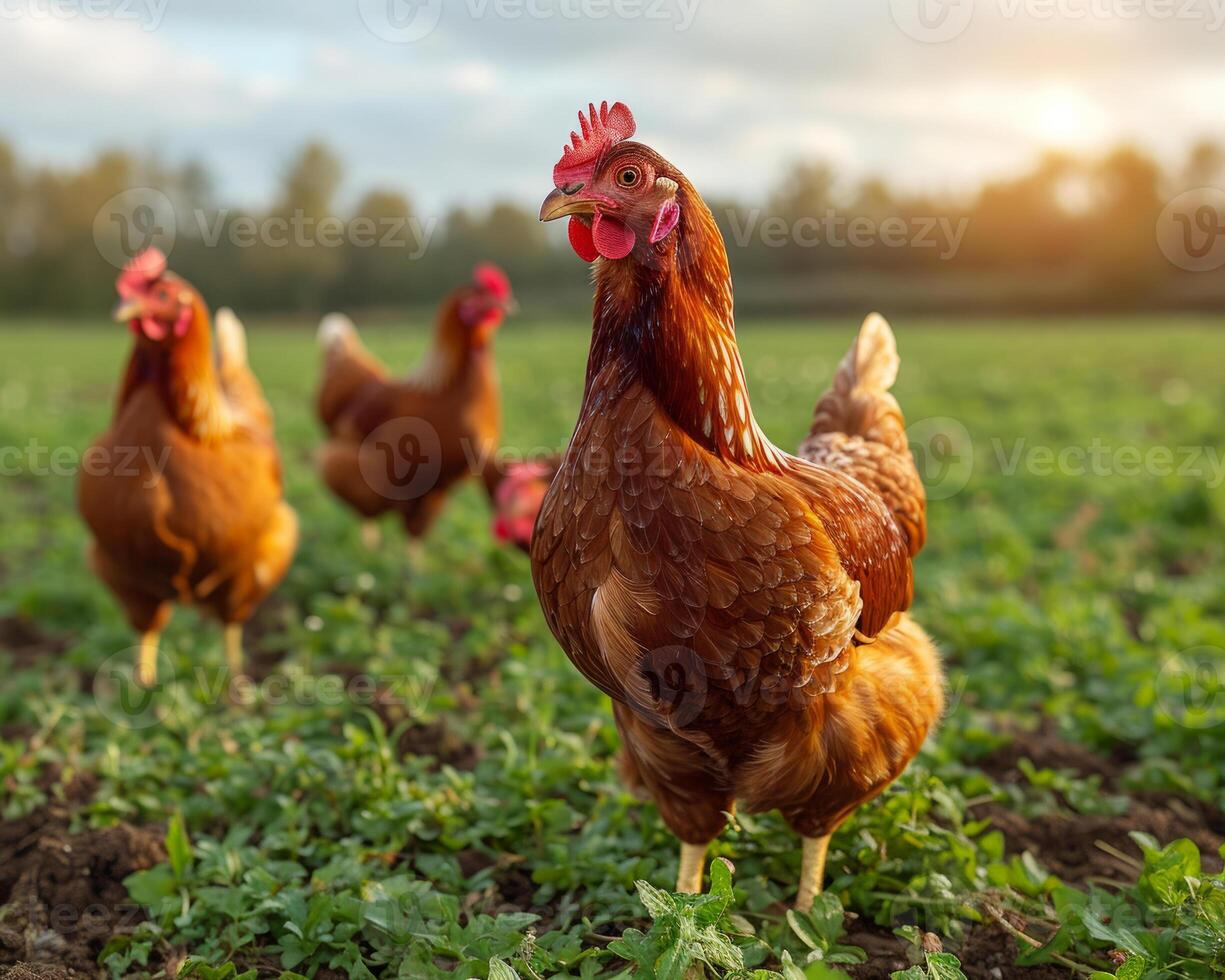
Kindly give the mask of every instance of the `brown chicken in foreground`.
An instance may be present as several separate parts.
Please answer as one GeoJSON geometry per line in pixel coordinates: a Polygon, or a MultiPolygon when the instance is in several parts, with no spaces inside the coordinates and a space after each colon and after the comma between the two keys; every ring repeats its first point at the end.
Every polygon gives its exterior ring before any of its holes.
{"type": "Polygon", "coordinates": [[[244,330],[229,310],[218,311],[216,351],[206,305],[194,287],[167,271],[165,256],[153,248],[135,257],[119,276],[116,319],[129,324],[135,338],[111,426],[84,456],[79,485],[79,510],[93,534],[90,563],[122,605],[131,624],[141,635],[136,677],[145,686],[156,680],[159,635],[175,602],[202,606],[225,624],[226,660],[233,675],[242,673],[241,625],[286,574],[297,544],[298,526],[295,513],[284,501],[279,457],[273,438],[271,414],[259,384],[247,366],[244,330]]]}
{"type": "Polygon", "coordinates": [[[372,520],[389,511],[398,513],[411,539],[427,533],[457,482],[473,474],[481,476],[492,498],[496,484],[495,457],[500,436],[500,392],[490,347],[494,334],[514,304],[508,277],[491,264],[477,267],[473,281],[452,293],[440,308],[433,346],[414,375],[402,380],[391,380],[382,365],[364,348],[351,321],[335,313],[325,318],[319,330],[326,363],[317,399],[318,415],[330,437],[318,456],[321,475],[332,491],[367,520],[364,531],[369,544],[378,539],[372,520]]]}
{"type": "Polygon", "coordinates": [[[555,188],[541,207],[542,220],[570,216],[570,242],[582,258],[595,261],[595,315],[583,402],[575,433],[543,505],[532,539],[533,576],[550,628],[579,670],[610,697],[623,743],[623,774],[631,785],[648,793],[682,844],[678,891],[700,891],[705,852],[738,800],[750,813],[777,808],[805,841],[797,905],[807,909],[821,886],[829,837],[856,807],[876,796],[905,769],[943,709],[942,676],[935,647],[905,612],[913,597],[911,559],[924,542],[924,495],[907,448],[900,410],[889,392],[898,364],[892,335],[883,318],[869,317],[818,408],[803,460],[783,453],[768,441],[753,418],[733,326],[731,283],[725,248],[710,211],[687,179],[657,153],[636,142],[630,110],[619,104],[590,111],[554,171],[555,188]]]}

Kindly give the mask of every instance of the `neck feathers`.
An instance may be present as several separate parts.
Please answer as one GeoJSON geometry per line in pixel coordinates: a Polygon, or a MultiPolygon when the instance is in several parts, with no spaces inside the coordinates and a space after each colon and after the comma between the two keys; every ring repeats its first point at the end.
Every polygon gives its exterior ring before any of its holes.
{"type": "Polygon", "coordinates": [[[723,239],[707,206],[683,178],[678,195],[682,218],[675,235],[643,255],[616,262],[600,261],[596,273],[595,324],[587,378],[589,392],[596,377],[615,361],[622,369],[618,376],[646,384],[671,417],[689,436],[713,453],[754,469],[773,468],[779,455],[753,419],[743,367],[735,334],[730,273],[723,239]]]}
{"type": "Polygon", "coordinates": [[[133,354],[120,404],[140,384],[152,382],[157,385],[168,412],[184,432],[200,441],[212,441],[226,436],[233,431],[235,423],[227,400],[219,383],[207,311],[200,300],[196,300],[191,327],[167,348],[153,350],[139,346],[133,354]]]}
{"type": "Polygon", "coordinates": [[[453,386],[460,381],[476,352],[471,349],[467,329],[459,318],[459,301],[454,297],[444,307],[440,314],[432,344],[410,379],[413,384],[428,391],[441,391],[453,386]]]}

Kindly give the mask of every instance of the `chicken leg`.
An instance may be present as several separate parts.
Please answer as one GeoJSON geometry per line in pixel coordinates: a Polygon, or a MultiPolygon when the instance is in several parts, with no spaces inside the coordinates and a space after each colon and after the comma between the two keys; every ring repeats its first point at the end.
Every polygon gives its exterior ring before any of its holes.
{"type": "Polygon", "coordinates": [[[804,837],[800,883],[795,905],[798,911],[810,911],[816,896],[822,892],[827,853],[831,835],[827,834],[821,837],[812,838],[804,837]]]}
{"type": "Polygon", "coordinates": [[[244,658],[242,644],[242,625],[238,623],[225,624],[224,633],[225,654],[231,682],[244,674],[244,658]]]}
{"type": "Polygon", "coordinates": [[[702,890],[702,883],[705,859],[709,844],[691,844],[682,842],[677,886],[675,891],[682,894],[700,894],[702,890]]]}
{"type": "Polygon", "coordinates": [[[147,688],[157,683],[157,664],[159,649],[160,631],[155,629],[149,629],[141,635],[136,668],[136,679],[140,685],[147,688]]]}
{"type": "Polygon", "coordinates": [[[371,551],[375,550],[380,546],[382,538],[380,526],[374,519],[367,519],[361,523],[361,536],[363,544],[366,549],[371,551]]]}

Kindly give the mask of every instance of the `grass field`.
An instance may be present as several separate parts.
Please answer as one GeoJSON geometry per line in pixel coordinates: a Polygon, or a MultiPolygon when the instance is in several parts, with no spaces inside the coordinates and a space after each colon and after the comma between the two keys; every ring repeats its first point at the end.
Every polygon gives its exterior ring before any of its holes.
{"type": "MultiPolygon", "coordinates": [[[[1225,417],[1225,332],[1217,322],[1159,319],[964,324],[895,321],[904,363],[898,389],[932,493],[929,544],[918,563],[916,615],[945,651],[952,705],[941,729],[900,782],[833,837],[826,894],[809,916],[787,914],[799,870],[799,845],[776,817],[741,817],[711,852],[735,863],[703,900],[673,898],[676,849],[654,810],[619,787],[610,707],[555,646],[537,605],[526,558],[492,543],[484,500],[469,486],[445,514],[415,575],[393,525],[376,553],[362,548],[356,523],[314,480],[310,457],[319,437],[309,406],[318,363],[310,330],[252,329],[251,355],[276,411],[290,499],[302,518],[302,547],[286,582],[249,628],[254,704],[225,700],[220,630],[181,610],[165,636],[162,684],[146,699],[126,684],[134,638],[82,561],[85,534],[73,508],[75,457],[105,425],[128,339],[121,327],[10,324],[0,334],[0,671],[0,966],[23,960],[115,975],[437,977],[753,976],[888,977],[976,978],[1089,976],[1209,978],[1225,972],[1225,417]]],[[[513,320],[499,337],[507,445],[526,451],[563,445],[577,412],[588,331],[513,320]]],[[[849,319],[812,325],[741,324],[741,339],[758,420],[778,445],[793,447],[857,324],[849,319]]],[[[420,329],[382,330],[367,340],[391,365],[410,365],[425,342],[420,329]]]]}

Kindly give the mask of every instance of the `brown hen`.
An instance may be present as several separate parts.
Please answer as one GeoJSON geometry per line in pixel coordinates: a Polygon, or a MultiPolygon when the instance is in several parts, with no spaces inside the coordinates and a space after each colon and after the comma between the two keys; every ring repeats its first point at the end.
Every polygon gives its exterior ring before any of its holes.
{"type": "Polygon", "coordinates": [[[330,437],[319,454],[319,470],[328,488],[366,519],[363,533],[370,545],[378,540],[374,519],[388,512],[397,512],[411,540],[423,536],[440,514],[454,485],[471,474],[481,476],[492,499],[497,479],[495,460],[500,434],[500,392],[491,350],[492,337],[514,303],[507,277],[493,265],[478,266],[472,283],[460,287],[444,301],[439,313],[433,346],[414,375],[393,381],[380,363],[365,349],[351,321],[335,313],[323,319],[319,339],[324,350],[324,372],[317,398],[318,415],[330,437]]]}
{"type": "Polygon", "coordinates": [[[888,390],[898,367],[892,335],[882,318],[870,317],[821,402],[801,460],[772,446],[753,419],[733,326],[732,293],[725,246],[709,210],[685,176],[653,150],[629,140],[635,125],[626,106],[592,108],[554,171],[554,189],[541,208],[542,220],[570,216],[570,240],[579,256],[596,262],[594,324],[581,412],[570,444],[544,502],[532,539],[533,576],[550,628],[580,672],[612,698],[627,782],[649,794],[682,844],[678,891],[700,891],[704,855],[738,800],[750,813],[777,808],[805,841],[797,905],[807,908],[821,885],[829,836],[857,806],[877,795],[905,769],[943,709],[942,677],[936,650],[906,612],[912,597],[911,559],[924,541],[924,495],[906,445],[901,412],[888,390]]]}
{"type": "Polygon", "coordinates": [[[80,512],[92,533],[91,564],[122,605],[133,628],[142,633],[136,676],[146,686],[156,681],[159,636],[175,602],[202,606],[225,624],[227,662],[233,675],[242,673],[241,627],[286,573],[297,545],[298,525],[295,513],[284,500],[279,455],[273,438],[272,417],[260,386],[247,365],[244,329],[230,310],[218,311],[215,350],[207,306],[193,286],[166,270],[166,257],[153,248],[135,257],[119,277],[116,319],[129,324],[135,338],[111,426],[84,456],[78,488],[80,512]]]}

